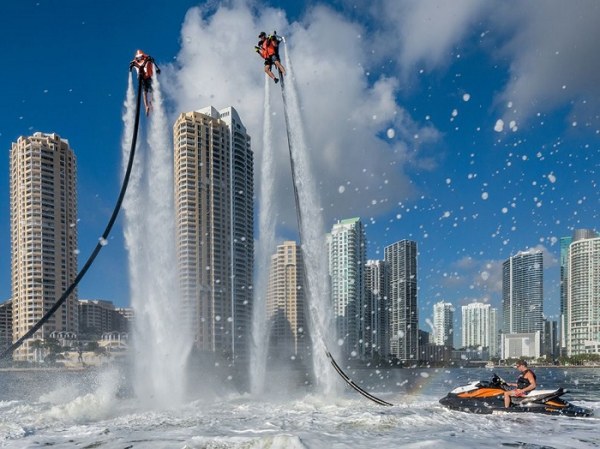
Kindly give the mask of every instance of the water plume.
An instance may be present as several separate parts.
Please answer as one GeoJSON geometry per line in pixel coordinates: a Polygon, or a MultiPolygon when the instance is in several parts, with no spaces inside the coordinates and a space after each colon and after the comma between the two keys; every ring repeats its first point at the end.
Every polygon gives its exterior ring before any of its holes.
{"type": "MultiPolygon", "coordinates": [[[[172,145],[169,137],[170,131],[165,113],[159,81],[156,77],[153,81],[153,107],[148,120],[149,127],[145,149],[146,159],[139,158],[134,166],[128,199],[124,202],[125,214],[125,236],[129,259],[131,302],[136,314],[134,321],[134,388],[139,399],[146,407],[161,408],[177,407],[186,400],[186,364],[192,342],[182,323],[182,300],[178,290],[177,265],[175,246],[172,145]]],[[[131,116],[128,91],[124,117],[125,129],[127,133],[131,116]]],[[[125,146],[128,137],[123,138],[123,151],[125,156],[125,146]]]]}

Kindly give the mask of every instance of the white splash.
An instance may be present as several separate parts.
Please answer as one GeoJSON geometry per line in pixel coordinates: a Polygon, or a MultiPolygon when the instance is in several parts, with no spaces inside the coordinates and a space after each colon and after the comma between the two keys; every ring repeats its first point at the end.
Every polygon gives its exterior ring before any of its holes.
{"type": "MultiPolygon", "coordinates": [[[[136,375],[134,384],[139,401],[147,407],[160,408],[178,406],[184,402],[186,383],[185,368],[192,341],[185,328],[181,326],[182,304],[178,289],[174,220],[172,144],[169,137],[170,131],[164,110],[159,81],[156,77],[153,81],[153,109],[149,118],[149,128],[146,148],[139,148],[127,200],[124,204],[126,220],[125,227],[126,244],[129,256],[131,303],[136,313],[134,324],[135,367],[136,375]],[[146,149],[147,159],[140,157],[146,149]]],[[[127,135],[123,138],[123,153],[129,153],[125,147],[133,131],[129,131],[130,109],[128,96],[124,120],[127,135]]]]}
{"type": "Polygon", "coordinates": [[[253,342],[251,353],[251,391],[255,394],[260,394],[264,391],[266,367],[268,351],[268,341],[269,333],[266,306],[267,285],[270,267],[271,254],[275,251],[275,217],[272,200],[275,192],[274,181],[274,159],[272,143],[273,135],[271,121],[270,94],[270,78],[265,76],[264,118],[263,125],[263,141],[259,198],[259,239],[257,243],[256,258],[256,279],[254,291],[253,320],[252,338],[253,342]]]}
{"type": "Polygon", "coordinates": [[[294,164],[296,187],[298,191],[300,212],[304,219],[302,223],[302,248],[307,279],[307,294],[313,352],[313,361],[315,376],[318,384],[326,394],[333,394],[340,383],[326,355],[327,348],[336,356],[339,351],[338,347],[331,343],[334,339],[330,332],[334,328],[330,310],[327,259],[325,248],[325,235],[318,195],[310,164],[310,150],[306,143],[301,113],[289,51],[285,50],[285,66],[288,74],[285,80],[284,98],[286,103],[285,113],[288,120],[290,145],[294,164]]]}

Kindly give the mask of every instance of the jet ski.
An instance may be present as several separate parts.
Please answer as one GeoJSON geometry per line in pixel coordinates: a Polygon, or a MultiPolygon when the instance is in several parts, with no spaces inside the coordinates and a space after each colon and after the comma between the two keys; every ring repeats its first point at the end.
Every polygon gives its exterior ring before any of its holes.
{"type": "Polygon", "coordinates": [[[479,414],[491,414],[495,412],[520,412],[541,413],[551,415],[559,415],[579,417],[586,417],[593,416],[593,410],[574,405],[561,398],[567,391],[561,388],[554,390],[534,390],[522,397],[511,397],[511,407],[504,408],[504,392],[511,389],[503,379],[494,373],[491,381],[477,381],[456,388],[438,402],[450,409],[479,414]]]}

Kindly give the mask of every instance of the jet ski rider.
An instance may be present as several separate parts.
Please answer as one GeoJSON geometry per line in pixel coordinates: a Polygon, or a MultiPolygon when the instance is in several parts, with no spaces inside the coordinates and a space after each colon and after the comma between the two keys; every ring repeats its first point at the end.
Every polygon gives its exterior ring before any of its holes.
{"type": "Polygon", "coordinates": [[[523,397],[530,391],[534,390],[537,386],[535,373],[529,369],[528,369],[526,360],[517,360],[516,367],[519,371],[521,373],[516,383],[508,383],[508,385],[517,387],[517,388],[504,392],[504,402],[505,408],[510,407],[511,401],[511,397],[523,397]]]}

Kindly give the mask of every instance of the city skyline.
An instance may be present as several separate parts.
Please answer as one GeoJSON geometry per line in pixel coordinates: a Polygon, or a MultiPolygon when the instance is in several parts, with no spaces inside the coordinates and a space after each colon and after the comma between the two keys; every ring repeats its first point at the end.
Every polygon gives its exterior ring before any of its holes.
{"type": "MultiPolygon", "coordinates": [[[[15,38],[7,48],[5,60],[11,68],[0,75],[6,89],[0,112],[0,146],[6,150],[22,135],[52,131],[70,140],[79,160],[79,248],[82,260],[95,244],[115,200],[120,181],[119,143],[122,131],[120,116],[126,84],[127,64],[139,46],[157,59],[164,73],[158,79],[168,99],[171,124],[177,114],[213,104],[239,107],[256,150],[260,153],[264,82],[261,61],[251,52],[258,31],[276,29],[287,38],[311,140],[315,182],[320,186],[326,228],[342,217],[363,216],[369,242],[368,259],[382,259],[385,246],[404,238],[419,242],[420,328],[440,298],[459,306],[479,298],[499,307],[501,285],[498,267],[509,256],[536,246],[545,252],[544,311],[557,320],[560,306],[559,239],[577,228],[598,228],[599,191],[594,168],[599,161],[598,86],[589,79],[599,60],[590,43],[597,34],[598,5],[592,2],[574,2],[569,9],[548,1],[541,12],[534,3],[511,8],[495,2],[456,6],[451,12],[430,1],[413,7],[407,2],[380,2],[387,14],[376,17],[360,4],[357,14],[335,2],[291,4],[256,12],[247,3],[189,10],[198,2],[182,2],[176,7],[142,7],[149,23],[160,23],[159,27],[124,26],[143,4],[135,1],[119,7],[94,5],[74,8],[68,1],[57,5],[21,2],[6,5],[1,24],[15,38]],[[41,56],[51,67],[42,78],[21,63],[23,54],[41,56]],[[321,37],[323,56],[316,62],[310,50],[313,37],[321,37]],[[422,19],[438,25],[441,32],[425,40],[422,19]],[[101,55],[102,75],[95,64],[81,64],[80,55],[101,55]],[[235,26],[239,39],[221,38],[217,52],[214,37],[235,26]],[[59,35],[51,24],[66,16],[69,34],[59,35]],[[95,36],[109,25],[115,32],[98,43],[95,36]],[[530,63],[540,54],[547,66],[530,63]],[[28,18],[27,31],[14,18],[28,18]]],[[[97,262],[80,286],[81,296],[105,298],[128,306],[128,289],[122,233],[119,223],[97,262]]],[[[0,158],[0,191],[3,221],[0,225],[0,302],[10,298],[10,273],[7,158],[0,158]]],[[[280,240],[296,237],[284,155],[278,155],[278,211],[280,240]]],[[[274,117],[282,117],[274,97],[274,117]]]]}

